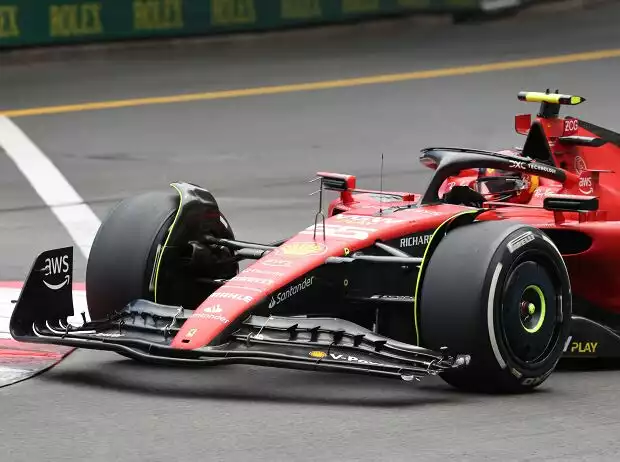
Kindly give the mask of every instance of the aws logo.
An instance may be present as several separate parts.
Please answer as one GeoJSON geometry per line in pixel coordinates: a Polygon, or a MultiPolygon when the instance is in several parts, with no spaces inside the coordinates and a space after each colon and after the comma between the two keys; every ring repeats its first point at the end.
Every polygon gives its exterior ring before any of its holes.
{"type": "Polygon", "coordinates": [[[55,284],[48,282],[43,278],[43,282],[50,290],[58,290],[69,284],[71,277],[68,273],[70,269],[69,262],[69,255],[63,255],[63,256],[48,258],[45,259],[45,266],[41,270],[43,273],[44,278],[49,277],[53,277],[59,275],[64,275],[62,282],[55,284]]]}

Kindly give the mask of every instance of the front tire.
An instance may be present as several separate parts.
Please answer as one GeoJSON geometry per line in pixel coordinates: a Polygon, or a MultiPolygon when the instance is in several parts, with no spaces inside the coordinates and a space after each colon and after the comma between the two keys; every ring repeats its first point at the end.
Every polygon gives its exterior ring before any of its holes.
{"type": "MultiPolygon", "coordinates": [[[[210,234],[218,237],[235,238],[226,219],[221,219],[214,200],[208,204],[216,208],[217,213],[201,213],[200,204],[195,206],[189,219],[176,223],[181,191],[150,192],[126,199],[113,208],[99,229],[94,240],[87,264],[86,277],[86,295],[91,319],[103,319],[136,299],[144,299],[160,303],[178,305],[193,309],[213,291],[198,281],[196,271],[187,264],[192,248],[190,238],[199,239],[201,234],[210,234]],[[171,242],[167,239],[173,228],[173,222],[178,237],[171,242]],[[158,257],[162,260],[156,269],[156,261],[158,257]],[[162,257],[162,248],[166,249],[162,257]],[[157,280],[157,292],[154,284],[157,280]]],[[[218,277],[232,277],[238,270],[237,262],[210,268],[218,277]]],[[[201,190],[207,195],[206,200],[213,199],[207,191],[201,190]]]]}
{"type": "Polygon", "coordinates": [[[555,368],[563,352],[564,344],[569,334],[571,311],[571,298],[569,277],[561,255],[547,236],[536,228],[506,221],[482,221],[454,229],[446,234],[427,263],[421,288],[418,321],[423,346],[434,350],[446,345],[452,351],[471,355],[471,362],[467,368],[442,373],[443,379],[455,387],[469,391],[515,393],[530,391],[545,381],[555,368]]]}

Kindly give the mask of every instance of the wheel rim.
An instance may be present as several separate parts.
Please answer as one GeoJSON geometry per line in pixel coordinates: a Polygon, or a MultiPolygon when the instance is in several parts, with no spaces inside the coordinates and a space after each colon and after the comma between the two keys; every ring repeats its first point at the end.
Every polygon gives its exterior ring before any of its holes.
{"type": "Polygon", "coordinates": [[[525,288],[521,297],[520,308],[520,318],[521,324],[526,332],[533,334],[539,331],[543,324],[546,314],[546,301],[541,288],[536,285],[530,285],[525,288]]]}
{"type": "Polygon", "coordinates": [[[527,261],[516,265],[504,285],[501,320],[505,343],[512,357],[521,365],[525,367],[532,367],[546,359],[553,349],[559,335],[558,322],[558,305],[561,301],[560,293],[546,267],[538,262],[527,261]]]}

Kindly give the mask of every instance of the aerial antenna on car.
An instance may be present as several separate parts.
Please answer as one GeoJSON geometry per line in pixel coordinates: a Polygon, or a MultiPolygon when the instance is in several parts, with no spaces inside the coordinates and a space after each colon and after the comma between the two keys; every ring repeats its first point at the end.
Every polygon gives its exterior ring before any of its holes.
{"type": "Polygon", "coordinates": [[[314,224],[313,239],[316,239],[317,224],[320,217],[322,221],[323,234],[323,238],[324,242],[326,239],[325,220],[325,216],[323,212],[323,201],[324,179],[321,175],[309,181],[311,183],[315,181],[320,180],[320,186],[318,190],[311,193],[310,192],[310,196],[319,193],[319,205],[318,210],[315,216],[314,224]]]}
{"type": "Polygon", "coordinates": [[[379,214],[382,215],[383,211],[382,207],[383,201],[383,175],[384,159],[384,155],[382,152],[381,157],[380,180],[380,207],[379,214]]]}

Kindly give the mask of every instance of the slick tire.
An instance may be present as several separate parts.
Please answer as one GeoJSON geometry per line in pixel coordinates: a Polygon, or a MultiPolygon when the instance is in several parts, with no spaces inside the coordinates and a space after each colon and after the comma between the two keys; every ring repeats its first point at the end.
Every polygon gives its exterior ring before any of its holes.
{"type": "Polygon", "coordinates": [[[152,301],[153,297],[149,290],[149,284],[158,244],[162,242],[167,229],[172,222],[179,200],[178,195],[173,192],[150,192],[123,200],[113,208],[98,230],[93,243],[87,264],[86,279],[86,295],[91,319],[102,319],[114,311],[122,309],[127,303],[140,298],[152,301]]]}
{"type": "MultiPolygon", "coordinates": [[[[203,294],[206,298],[204,286],[197,285],[192,278],[182,272],[164,268],[160,269],[160,273],[166,273],[166,278],[162,276],[156,301],[152,285],[157,251],[164,243],[173,223],[179,204],[179,195],[173,190],[164,192],[148,192],[124,200],[114,207],[102,224],[95,237],[87,264],[86,277],[86,294],[91,320],[103,319],[112,313],[121,309],[133,300],[142,299],[194,308],[191,304],[201,300],[203,294]]],[[[225,237],[234,237],[231,230],[227,228],[225,237]]],[[[176,244],[179,249],[186,242],[176,244]]]]}
{"type": "Polygon", "coordinates": [[[482,221],[456,228],[447,233],[431,256],[424,271],[417,316],[418,326],[422,346],[436,350],[445,346],[451,353],[471,355],[470,365],[462,369],[449,370],[441,375],[444,380],[455,387],[466,391],[492,393],[522,393],[532,390],[544,382],[556,367],[569,334],[572,307],[569,276],[562,257],[552,241],[538,229],[510,221],[482,221]]]}

